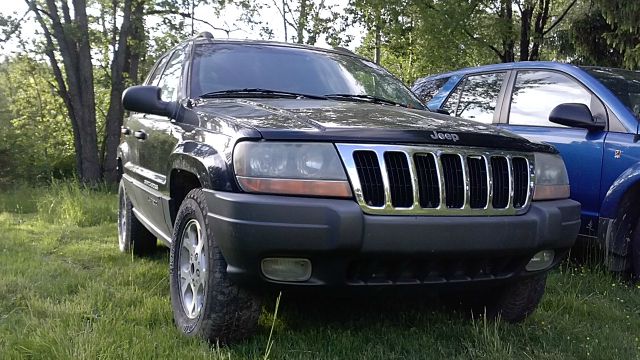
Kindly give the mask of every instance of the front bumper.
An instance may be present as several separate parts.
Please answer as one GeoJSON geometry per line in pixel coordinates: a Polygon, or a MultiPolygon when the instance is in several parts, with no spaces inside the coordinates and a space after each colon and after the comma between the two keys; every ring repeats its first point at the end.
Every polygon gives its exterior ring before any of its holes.
{"type": "Polygon", "coordinates": [[[353,200],[323,199],[206,191],[209,212],[208,223],[228,265],[228,273],[233,281],[248,285],[273,284],[277,287],[352,287],[402,285],[459,284],[497,282],[534,274],[523,269],[533,255],[540,250],[551,249],[556,251],[554,265],[561,261],[569,248],[573,245],[580,226],[580,204],[572,200],[564,200],[533,202],[528,212],[518,216],[453,217],[449,216],[378,216],[365,214],[353,200]],[[307,282],[293,283],[272,281],[263,276],[260,268],[261,260],[267,257],[284,257],[307,258],[313,263],[312,277],[307,282]]]}

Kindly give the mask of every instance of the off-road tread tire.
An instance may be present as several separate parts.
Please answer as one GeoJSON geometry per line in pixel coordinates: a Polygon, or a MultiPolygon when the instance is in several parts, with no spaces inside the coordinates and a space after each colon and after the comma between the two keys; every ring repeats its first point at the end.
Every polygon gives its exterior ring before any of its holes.
{"type": "Polygon", "coordinates": [[[547,276],[545,274],[521,279],[504,287],[497,297],[495,303],[487,305],[487,315],[496,318],[498,317],[507,322],[512,323],[520,322],[533,313],[539,304],[544,294],[545,290],[547,276]]]}
{"type": "Polygon", "coordinates": [[[204,193],[201,189],[194,189],[188,193],[181,205],[176,218],[170,251],[170,284],[172,308],[176,325],[185,335],[203,338],[213,344],[226,345],[240,341],[251,336],[257,328],[261,307],[258,298],[248,291],[232,283],[228,278],[226,269],[227,264],[217,243],[212,234],[207,217],[208,209],[204,193]],[[206,251],[208,255],[207,283],[205,291],[205,299],[203,307],[198,318],[194,319],[189,319],[184,312],[179,295],[179,277],[178,260],[182,232],[188,220],[196,218],[200,224],[202,235],[206,240],[206,251]]]}
{"type": "MultiPolygon", "coordinates": [[[[157,247],[157,237],[147,229],[136,217],[133,211],[133,205],[125,190],[123,180],[121,180],[119,185],[118,196],[125,196],[125,204],[124,208],[126,220],[125,233],[125,240],[123,246],[119,246],[120,252],[127,253],[133,252],[134,255],[139,256],[144,256],[152,253],[157,247]]],[[[119,212],[124,210],[119,208],[119,212]]]]}

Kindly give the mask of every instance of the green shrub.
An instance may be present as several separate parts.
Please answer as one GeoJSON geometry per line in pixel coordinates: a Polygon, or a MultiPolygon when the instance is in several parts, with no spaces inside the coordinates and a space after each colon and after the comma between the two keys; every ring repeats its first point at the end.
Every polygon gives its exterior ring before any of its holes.
{"type": "Polygon", "coordinates": [[[44,222],[57,224],[72,225],[83,227],[96,225],[107,222],[115,222],[117,219],[117,196],[105,187],[90,188],[76,181],[65,182],[54,180],[51,184],[38,198],[36,202],[39,219],[44,222]]]}

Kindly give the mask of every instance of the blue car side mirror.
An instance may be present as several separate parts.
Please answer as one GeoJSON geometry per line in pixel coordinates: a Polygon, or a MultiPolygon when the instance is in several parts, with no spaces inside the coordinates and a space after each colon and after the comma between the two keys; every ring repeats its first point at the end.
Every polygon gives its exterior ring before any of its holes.
{"type": "Polygon", "coordinates": [[[590,130],[601,130],[605,128],[605,124],[595,120],[588,106],[580,103],[565,103],[557,106],[552,110],[549,116],[549,121],[555,123],[571,127],[584,128],[590,130]]]}

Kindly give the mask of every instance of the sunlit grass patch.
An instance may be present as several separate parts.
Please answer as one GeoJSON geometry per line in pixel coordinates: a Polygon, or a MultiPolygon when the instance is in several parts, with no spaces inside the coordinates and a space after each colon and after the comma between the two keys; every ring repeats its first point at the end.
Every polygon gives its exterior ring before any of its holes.
{"type": "MultiPolygon", "coordinates": [[[[600,267],[588,267],[567,263],[549,276],[546,294],[538,310],[522,323],[514,325],[485,319],[480,313],[473,319],[452,308],[440,298],[414,297],[329,299],[319,296],[309,298],[283,293],[275,318],[275,294],[266,299],[258,334],[245,342],[224,348],[212,346],[197,339],[184,337],[175,328],[169,299],[168,250],[162,247],[149,258],[137,258],[118,252],[115,219],[117,201],[115,194],[98,192],[75,185],[59,184],[57,188],[33,195],[33,212],[17,206],[4,207],[0,215],[0,358],[67,359],[177,358],[220,359],[263,359],[270,343],[269,359],[558,359],[640,359],[640,289],[613,277],[600,267]],[[64,205],[49,212],[50,203],[64,205]]],[[[0,202],[18,201],[19,196],[2,192],[0,202]]]]}

